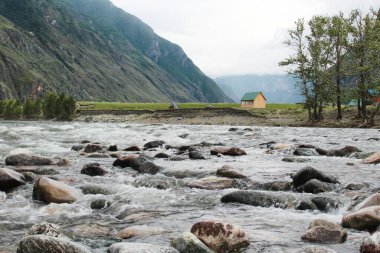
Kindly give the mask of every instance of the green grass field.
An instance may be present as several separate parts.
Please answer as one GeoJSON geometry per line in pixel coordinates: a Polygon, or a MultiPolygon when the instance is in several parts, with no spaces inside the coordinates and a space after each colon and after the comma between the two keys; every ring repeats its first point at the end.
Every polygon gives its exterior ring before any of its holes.
{"type": "MultiPolygon", "coordinates": [[[[80,110],[164,110],[169,109],[170,103],[132,103],[110,102],[78,102],[81,106],[80,110]]],[[[180,109],[199,108],[205,108],[211,106],[214,108],[233,108],[240,109],[240,103],[179,103],[177,104],[180,109]]],[[[298,109],[302,108],[302,105],[292,104],[267,104],[267,110],[291,110],[298,109]]],[[[253,110],[259,110],[258,108],[253,110]]]]}

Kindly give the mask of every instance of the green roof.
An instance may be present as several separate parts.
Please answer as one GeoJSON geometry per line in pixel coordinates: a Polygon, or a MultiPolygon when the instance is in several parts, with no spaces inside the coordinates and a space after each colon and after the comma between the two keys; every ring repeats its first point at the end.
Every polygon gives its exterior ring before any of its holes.
{"type": "Polygon", "coordinates": [[[249,92],[245,94],[241,100],[243,101],[248,100],[248,101],[255,100],[255,98],[261,93],[259,92],[249,92]]]}

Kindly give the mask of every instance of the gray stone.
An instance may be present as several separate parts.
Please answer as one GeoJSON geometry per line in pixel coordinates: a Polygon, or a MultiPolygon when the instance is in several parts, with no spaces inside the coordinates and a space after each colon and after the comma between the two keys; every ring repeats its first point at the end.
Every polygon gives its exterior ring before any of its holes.
{"type": "Polygon", "coordinates": [[[306,246],[294,252],[295,253],[335,253],[337,252],[333,250],[322,246],[306,246]]]}
{"type": "Polygon", "coordinates": [[[102,146],[101,146],[98,144],[89,144],[84,148],[84,152],[87,153],[94,153],[98,151],[101,151],[103,149],[102,146]]]}
{"type": "Polygon", "coordinates": [[[200,160],[205,159],[205,158],[201,152],[196,150],[194,151],[190,151],[189,154],[189,158],[193,160],[200,160]]]}
{"type": "Polygon", "coordinates": [[[217,176],[229,178],[247,178],[247,176],[242,174],[235,169],[230,166],[226,165],[225,165],[221,168],[216,171],[217,176]]]}
{"type": "Polygon", "coordinates": [[[0,168],[0,191],[9,191],[26,183],[24,175],[13,170],[5,168],[0,168]]]}
{"type": "Polygon", "coordinates": [[[210,177],[203,178],[195,180],[194,180],[188,183],[187,186],[191,188],[195,188],[211,190],[218,190],[222,189],[233,188],[234,186],[234,180],[229,178],[217,177],[212,176],[210,177]]]}
{"type": "Polygon", "coordinates": [[[294,151],[293,155],[300,156],[319,156],[319,154],[315,149],[303,148],[298,148],[294,151]]]}
{"type": "Polygon", "coordinates": [[[303,192],[317,194],[323,192],[329,192],[334,190],[335,188],[333,184],[328,183],[319,181],[318,179],[311,179],[304,184],[298,187],[297,190],[299,192],[303,192]]]}
{"type": "Polygon", "coordinates": [[[343,229],[342,227],[337,224],[325,220],[319,219],[314,221],[310,224],[309,228],[306,232],[301,238],[301,239],[309,242],[318,243],[322,243],[327,244],[332,243],[336,244],[337,243],[344,243],[347,238],[347,234],[343,229]]]}
{"type": "Polygon", "coordinates": [[[79,244],[73,242],[67,239],[43,235],[32,235],[30,236],[23,237],[19,244],[17,251],[17,253],[91,253],[91,251],[79,244]]]}
{"type": "Polygon", "coordinates": [[[304,168],[295,173],[291,176],[292,178],[294,187],[298,187],[304,184],[310,180],[313,179],[317,179],[322,182],[333,183],[339,183],[339,182],[335,177],[328,175],[325,174],[309,166],[308,166],[304,168]]]}
{"type": "Polygon", "coordinates": [[[44,157],[36,155],[30,154],[18,154],[14,155],[11,155],[7,157],[6,157],[5,161],[6,165],[15,166],[35,166],[52,165],[53,161],[51,159],[44,157]]]}
{"type": "Polygon", "coordinates": [[[215,252],[210,249],[192,233],[187,232],[172,240],[172,245],[181,253],[213,253],[215,252]]]}

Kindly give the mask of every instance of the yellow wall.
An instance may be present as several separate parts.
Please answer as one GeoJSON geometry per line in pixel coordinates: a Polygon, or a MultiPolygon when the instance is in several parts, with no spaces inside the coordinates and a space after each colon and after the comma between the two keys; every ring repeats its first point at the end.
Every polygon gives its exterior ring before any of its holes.
{"type": "Polygon", "coordinates": [[[266,101],[263,95],[260,93],[256,98],[255,100],[251,101],[241,101],[241,108],[266,108],[266,101]]]}

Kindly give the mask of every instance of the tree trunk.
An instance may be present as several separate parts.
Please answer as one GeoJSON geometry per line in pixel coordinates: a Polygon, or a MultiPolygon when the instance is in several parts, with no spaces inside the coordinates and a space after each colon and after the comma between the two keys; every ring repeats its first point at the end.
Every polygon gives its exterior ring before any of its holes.
{"type": "Polygon", "coordinates": [[[341,98],[341,80],[340,65],[340,61],[339,54],[337,58],[336,71],[336,91],[337,95],[336,99],[337,109],[337,120],[341,120],[342,118],[341,98]]]}
{"type": "Polygon", "coordinates": [[[376,105],[376,107],[371,116],[371,120],[370,121],[371,124],[374,124],[374,118],[376,114],[380,111],[380,102],[377,102],[376,105]]]}
{"type": "Polygon", "coordinates": [[[321,102],[319,103],[318,112],[318,118],[319,120],[323,120],[323,103],[321,102]]]}
{"type": "Polygon", "coordinates": [[[361,114],[361,100],[359,97],[357,100],[357,118],[360,119],[362,115],[361,114]]]}

